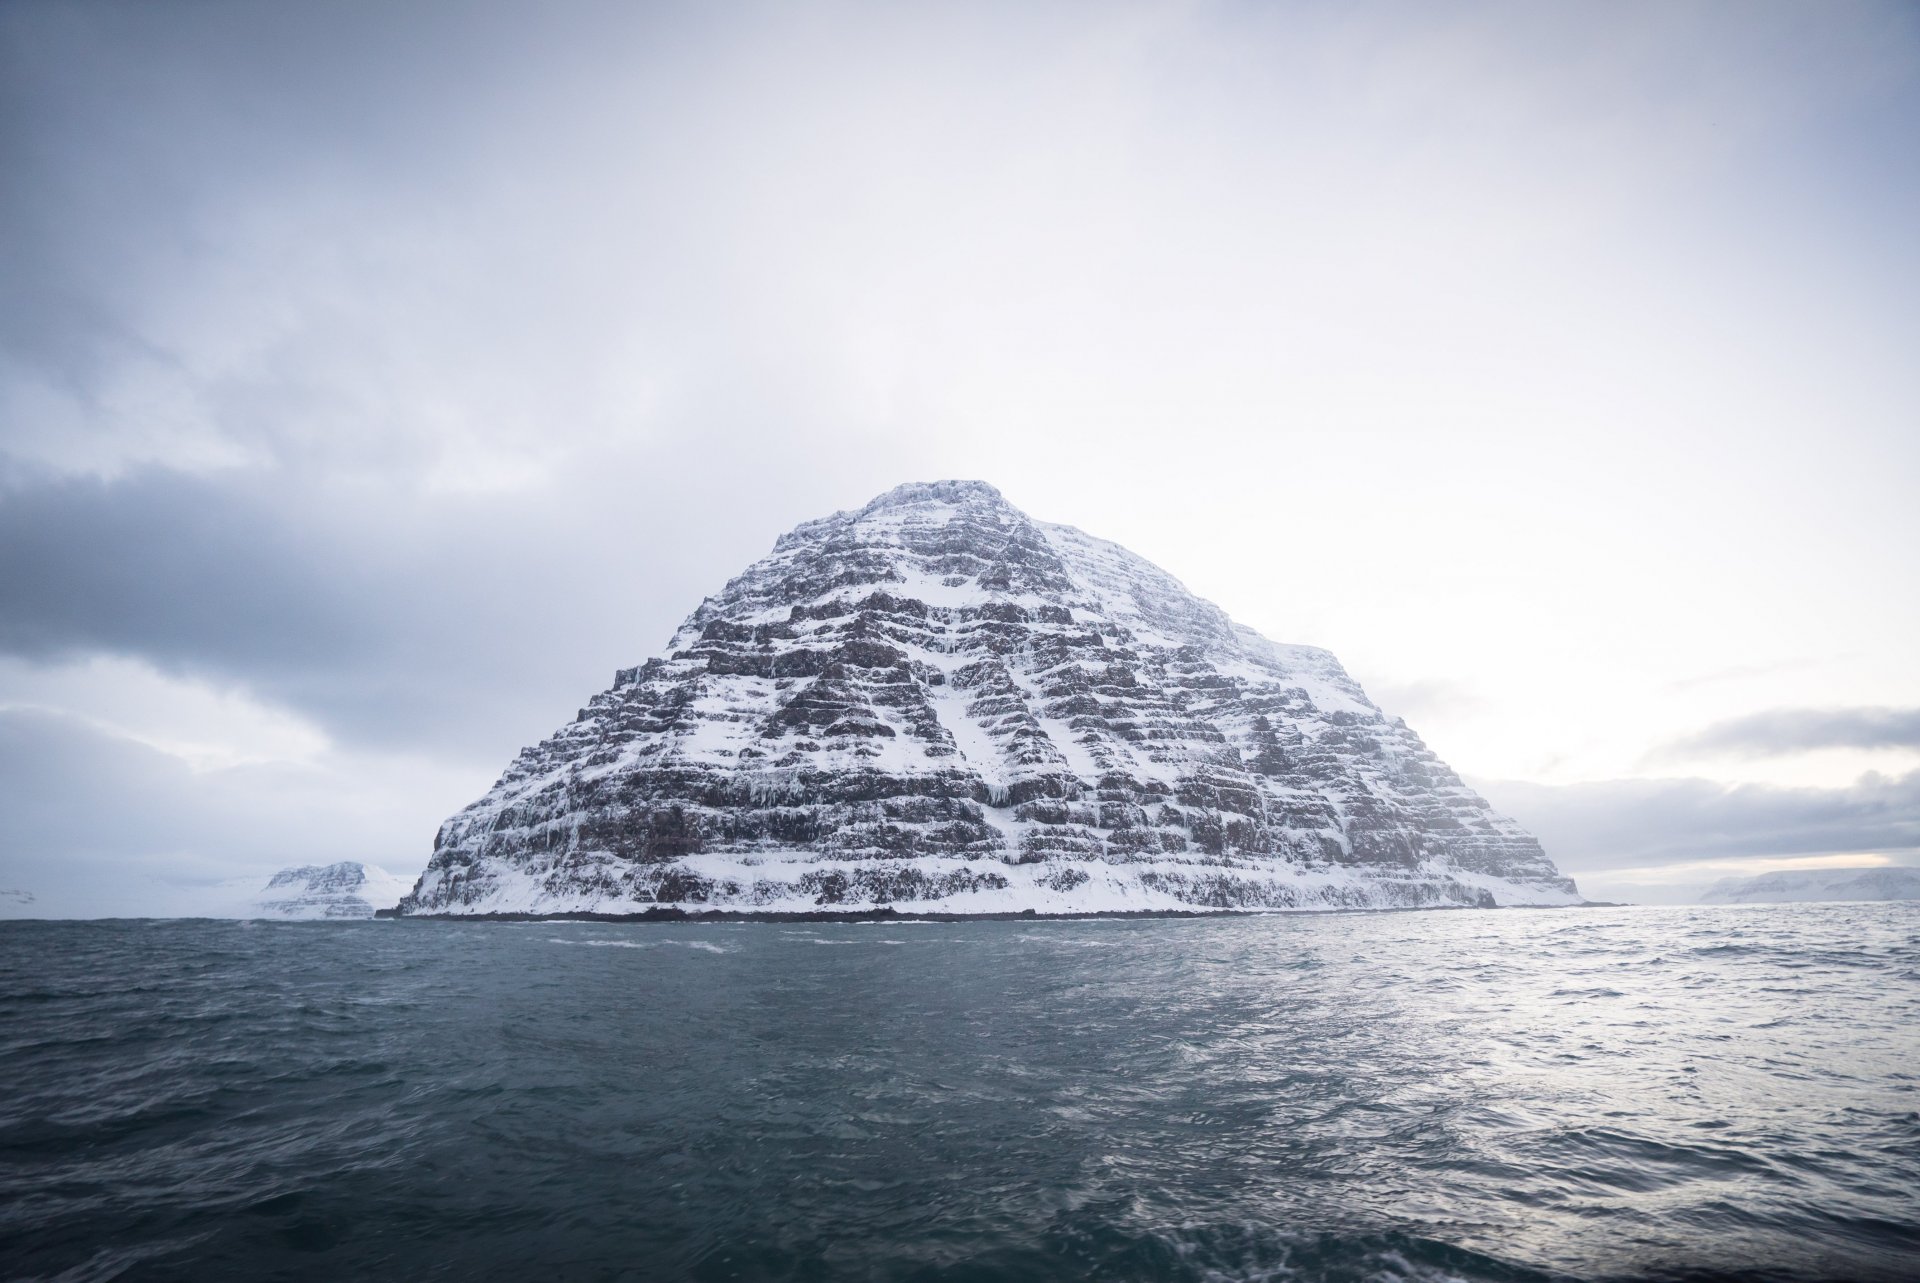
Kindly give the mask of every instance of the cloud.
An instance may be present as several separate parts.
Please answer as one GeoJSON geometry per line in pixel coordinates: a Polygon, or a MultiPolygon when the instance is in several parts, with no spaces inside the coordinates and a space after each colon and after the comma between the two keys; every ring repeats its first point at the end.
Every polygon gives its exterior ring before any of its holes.
{"type": "Polygon", "coordinates": [[[830,488],[820,471],[773,441],[735,468],[718,472],[697,462],[707,443],[693,435],[638,450],[609,452],[517,494],[423,493],[414,485],[273,468],[191,473],[144,464],[107,479],[16,468],[0,482],[0,654],[58,665],[100,654],[134,657],[166,672],[241,686],[258,698],[300,712],[338,741],[393,749],[424,748],[497,763],[556,726],[622,667],[649,656],[710,590],[769,549],[776,535],[805,516],[866,498],[854,479],[836,504],[804,487],[830,488]],[[758,519],[712,523],[704,513],[753,509],[758,519]]]}
{"type": "Polygon", "coordinates": [[[1489,705],[1484,696],[1466,684],[1443,678],[1426,678],[1409,681],[1378,680],[1365,682],[1366,687],[1376,704],[1390,716],[1400,716],[1417,723],[1429,718],[1463,719],[1484,711],[1489,705]]]}
{"type": "MultiPolygon", "coordinates": [[[[528,646],[532,618],[558,605],[544,596],[575,577],[565,574],[536,577],[510,541],[515,526],[534,543],[551,547],[549,537],[527,532],[528,514],[484,525],[447,514],[450,524],[421,531],[400,506],[407,496],[373,487],[341,487],[283,471],[227,471],[204,477],[146,464],[112,478],[17,475],[0,495],[0,652],[51,665],[102,654],[135,657],[165,672],[242,685],[264,700],[300,710],[342,740],[391,744],[453,740],[473,726],[474,690],[485,715],[499,716],[507,693],[525,685],[526,675],[511,673],[514,648],[528,646]]],[[[567,667],[564,643],[548,651],[556,669],[567,667]]],[[[602,636],[617,633],[605,617],[591,621],[602,636]]]]}
{"type": "Polygon", "coordinates": [[[1777,709],[1723,721],[1664,745],[1655,755],[1666,760],[1722,754],[1752,757],[1780,756],[1829,748],[1845,748],[1867,750],[1893,748],[1920,749],[1920,708],[1853,707],[1847,708],[1777,709]]]}
{"type": "Polygon", "coordinates": [[[1677,678],[1666,683],[1665,690],[1675,693],[1684,693],[1720,684],[1751,682],[1783,674],[1816,667],[1820,664],[1846,660],[1847,655],[1827,655],[1819,661],[1806,658],[1786,659],[1770,663],[1722,667],[1677,678]]]}
{"type": "Polygon", "coordinates": [[[404,872],[424,865],[438,819],[462,803],[475,780],[418,758],[398,757],[298,764],[267,763],[197,771],[181,759],[67,716],[38,710],[0,709],[0,889],[24,890],[36,896],[33,912],[55,916],[77,913],[149,914],[235,877],[262,877],[285,865],[353,859],[404,872]]]}
{"type": "Polygon", "coordinates": [[[1869,773],[1847,788],[1792,788],[1753,784],[1726,785],[1698,778],[1622,780],[1560,786],[1505,780],[1475,782],[1489,800],[1533,831],[1559,866],[1567,870],[1609,870],[1714,860],[1867,853],[1920,854],[1920,770],[1896,777],[1869,773]]]}
{"type": "Polygon", "coordinates": [[[13,481],[0,500],[0,648],[27,657],[52,657],[74,649],[142,653],[164,664],[192,664],[233,671],[270,662],[294,669],[368,644],[351,579],[359,569],[327,559],[323,539],[300,529],[274,493],[255,479],[217,481],[150,467],[113,482],[80,476],[13,481]]]}
{"type": "Polygon", "coordinates": [[[100,654],[72,663],[41,663],[0,656],[0,709],[59,713],[117,738],[129,739],[181,759],[196,770],[269,762],[308,764],[321,760],[333,747],[326,736],[308,720],[281,708],[264,705],[240,688],[164,674],[144,661],[100,654]]]}

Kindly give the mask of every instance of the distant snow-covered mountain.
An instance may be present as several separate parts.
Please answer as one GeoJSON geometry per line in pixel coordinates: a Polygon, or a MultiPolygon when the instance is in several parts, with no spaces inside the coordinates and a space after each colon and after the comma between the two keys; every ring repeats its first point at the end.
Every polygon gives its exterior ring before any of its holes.
{"type": "Polygon", "coordinates": [[[1711,885],[1701,897],[1701,903],[1776,903],[1832,901],[1880,901],[1920,899],[1920,868],[1898,867],[1857,868],[1781,871],[1751,877],[1722,879],[1711,885]]]}
{"type": "Polygon", "coordinates": [[[279,871],[231,916],[295,919],[347,919],[372,917],[376,910],[391,908],[411,889],[412,880],[360,862],[345,861],[325,866],[300,866],[279,871]]]}
{"type": "Polygon", "coordinates": [[[982,481],[904,484],[859,509],[804,523],[689,617],[661,655],[624,671],[563,730],[520,754],[490,792],[442,825],[428,869],[399,907],[403,914],[642,912],[656,906],[837,913],[889,905],[908,911],[953,913],[1480,906],[1582,902],[1531,835],[1479,797],[1400,720],[1382,713],[1328,651],[1268,641],[1130,551],[1071,527],[1034,521],[982,481]]]}

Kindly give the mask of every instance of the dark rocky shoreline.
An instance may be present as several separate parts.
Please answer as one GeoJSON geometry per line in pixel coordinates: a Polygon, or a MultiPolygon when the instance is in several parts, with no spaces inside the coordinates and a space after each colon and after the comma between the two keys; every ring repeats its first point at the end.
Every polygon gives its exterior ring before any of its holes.
{"type": "MultiPolygon", "coordinates": [[[[545,913],[493,912],[480,914],[402,913],[396,908],[376,910],[374,918],[470,922],[523,922],[568,921],[623,923],[751,922],[764,923],[830,922],[845,923],[870,922],[1066,921],[1097,919],[1172,919],[1238,917],[1269,917],[1332,914],[1410,913],[1473,908],[1480,906],[1447,905],[1426,907],[1335,908],[1318,910],[1170,909],[1044,913],[1033,910],[979,913],[901,912],[889,907],[840,912],[821,911],[740,911],[717,909],[693,911],[655,906],[638,913],[568,912],[545,913]]],[[[1507,908],[1573,909],[1627,907],[1610,902],[1589,901],[1578,904],[1499,906],[1507,908]]]]}

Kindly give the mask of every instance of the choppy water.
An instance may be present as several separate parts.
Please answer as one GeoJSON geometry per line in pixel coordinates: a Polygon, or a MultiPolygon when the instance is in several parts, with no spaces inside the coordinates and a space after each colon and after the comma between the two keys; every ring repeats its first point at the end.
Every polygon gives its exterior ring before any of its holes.
{"type": "Polygon", "coordinates": [[[1307,916],[1210,920],[863,925],[0,923],[0,1275],[68,1278],[1324,1279],[1907,1278],[1920,1265],[1920,904],[1307,916]]]}

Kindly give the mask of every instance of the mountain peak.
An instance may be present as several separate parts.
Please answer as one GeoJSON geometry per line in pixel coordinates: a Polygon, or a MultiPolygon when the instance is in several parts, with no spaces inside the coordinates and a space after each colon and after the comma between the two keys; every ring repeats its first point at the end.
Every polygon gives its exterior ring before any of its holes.
{"type": "Polygon", "coordinates": [[[392,906],[408,890],[406,880],[356,861],[343,861],[328,865],[308,865],[282,869],[243,907],[242,916],[278,918],[371,918],[376,910],[392,906]]]}
{"type": "Polygon", "coordinates": [[[863,515],[890,508],[937,503],[951,504],[956,506],[981,505],[1010,507],[996,487],[982,480],[962,479],[948,479],[928,482],[912,482],[899,485],[872,500],[860,510],[863,515]]]}
{"type": "Polygon", "coordinates": [[[1387,719],[1327,652],[1269,642],[1134,553],[1069,527],[1032,521],[983,481],[948,480],[900,485],[860,509],[802,523],[686,619],[663,653],[621,673],[569,726],[520,754],[490,793],[443,824],[431,863],[401,912],[627,912],[691,905],[762,911],[852,911],[888,905],[945,913],[1577,903],[1579,895],[1520,826],[1494,813],[1400,721],[1387,719]]]}

